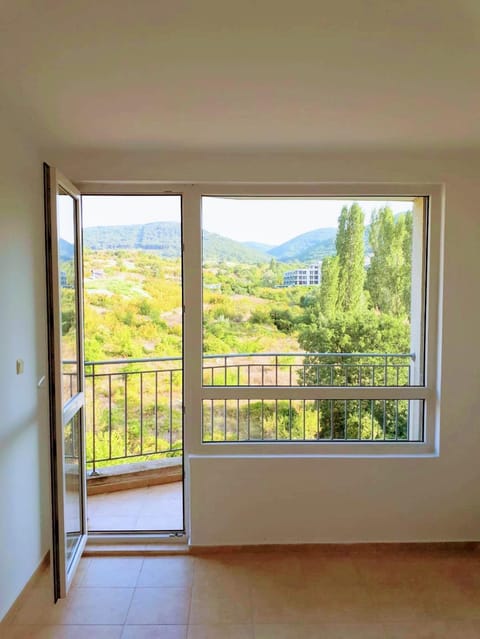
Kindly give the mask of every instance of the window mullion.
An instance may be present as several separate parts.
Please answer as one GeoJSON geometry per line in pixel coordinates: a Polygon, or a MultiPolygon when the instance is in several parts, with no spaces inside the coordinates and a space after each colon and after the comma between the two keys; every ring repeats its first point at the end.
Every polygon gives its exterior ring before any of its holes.
{"type": "Polygon", "coordinates": [[[193,186],[184,188],[182,198],[182,248],[183,262],[184,348],[184,362],[183,367],[184,373],[184,454],[187,455],[200,444],[201,433],[198,427],[202,420],[201,399],[200,391],[202,380],[202,242],[201,219],[201,191],[193,186]]]}

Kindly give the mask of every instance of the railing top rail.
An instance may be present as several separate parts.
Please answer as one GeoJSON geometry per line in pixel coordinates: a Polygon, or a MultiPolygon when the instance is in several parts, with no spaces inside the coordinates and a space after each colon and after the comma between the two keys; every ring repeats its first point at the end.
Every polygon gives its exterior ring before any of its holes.
{"type": "Polygon", "coordinates": [[[343,357],[347,358],[352,357],[379,357],[377,358],[394,357],[415,359],[415,353],[343,353],[321,352],[292,352],[288,353],[268,352],[266,353],[240,353],[211,355],[203,355],[203,359],[237,358],[244,357],[272,357],[276,356],[281,357],[290,357],[294,356],[301,357],[313,356],[332,357],[343,357]]]}
{"type": "MultiPolygon", "coordinates": [[[[254,357],[262,358],[269,357],[314,357],[359,358],[406,358],[415,360],[415,353],[346,353],[324,352],[290,352],[286,353],[270,352],[264,353],[239,353],[217,354],[203,354],[203,360],[220,359],[251,358],[254,357]]],[[[140,358],[117,359],[113,360],[84,361],[85,366],[110,365],[140,363],[173,362],[172,361],[182,362],[182,356],[172,356],[168,357],[140,358]]],[[[65,360],[65,364],[74,364],[74,361],[65,360]]]]}
{"type": "MultiPolygon", "coordinates": [[[[83,362],[85,366],[92,365],[104,365],[119,364],[142,363],[152,363],[166,361],[164,362],[177,361],[182,361],[182,356],[172,356],[168,357],[142,358],[133,358],[121,359],[109,360],[87,361],[83,362]]],[[[67,361],[64,363],[76,363],[73,361],[67,361]]]]}

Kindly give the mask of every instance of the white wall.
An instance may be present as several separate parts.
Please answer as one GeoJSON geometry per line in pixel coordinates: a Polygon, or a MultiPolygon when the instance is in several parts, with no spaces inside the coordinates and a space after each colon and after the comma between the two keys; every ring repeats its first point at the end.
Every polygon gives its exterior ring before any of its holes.
{"type": "Polygon", "coordinates": [[[12,604],[42,559],[50,544],[49,468],[48,435],[48,394],[47,385],[42,389],[37,388],[37,380],[47,372],[44,235],[43,224],[42,163],[34,149],[24,143],[4,119],[0,121],[0,270],[0,562],[0,620],[12,604]],[[16,375],[16,358],[24,359],[24,375],[16,375]]]}
{"type": "Polygon", "coordinates": [[[52,154],[53,160],[74,180],[256,181],[413,182],[446,183],[443,336],[443,360],[440,401],[440,457],[427,459],[231,459],[207,457],[190,459],[191,521],[191,541],[195,545],[318,542],[454,540],[480,540],[480,423],[480,292],[480,154],[472,152],[390,152],[356,151],[313,154],[242,154],[119,153],[109,152],[52,154]]]}

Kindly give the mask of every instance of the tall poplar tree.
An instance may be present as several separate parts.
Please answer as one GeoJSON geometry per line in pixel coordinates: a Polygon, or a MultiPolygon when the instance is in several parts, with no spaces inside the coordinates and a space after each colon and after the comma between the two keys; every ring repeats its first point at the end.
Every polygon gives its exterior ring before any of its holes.
{"type": "Polygon", "coordinates": [[[338,299],[338,310],[344,312],[359,310],[363,305],[363,293],[365,277],[364,232],[364,214],[357,202],[350,207],[343,207],[339,219],[339,226],[336,238],[336,250],[338,261],[339,276],[338,299]]]}
{"type": "Polygon", "coordinates": [[[411,244],[412,222],[412,214],[408,213],[400,216],[396,220],[392,211],[389,207],[384,207],[373,213],[369,234],[369,242],[373,253],[367,276],[366,287],[370,294],[372,305],[382,313],[387,313],[397,316],[408,315],[410,300],[411,244]]]}
{"type": "Polygon", "coordinates": [[[338,256],[330,256],[323,259],[321,270],[321,281],[319,301],[319,309],[322,314],[327,317],[332,317],[335,313],[337,308],[338,300],[339,270],[338,256]]]}

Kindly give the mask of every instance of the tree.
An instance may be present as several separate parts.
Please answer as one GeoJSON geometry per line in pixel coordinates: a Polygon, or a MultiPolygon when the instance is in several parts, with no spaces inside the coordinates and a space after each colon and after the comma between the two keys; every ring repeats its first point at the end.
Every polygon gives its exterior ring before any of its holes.
{"type": "Polygon", "coordinates": [[[329,317],[334,315],[338,305],[339,285],[339,261],[337,256],[331,256],[325,258],[322,263],[321,272],[321,282],[319,300],[319,309],[322,314],[329,317]]]}
{"type": "Polygon", "coordinates": [[[336,353],[408,353],[410,348],[410,329],[407,320],[369,310],[358,313],[339,313],[333,319],[320,315],[312,319],[309,324],[305,324],[299,334],[299,342],[305,352],[336,353]]]}
{"type": "MultiPolygon", "coordinates": [[[[401,385],[408,382],[409,360],[404,357],[385,357],[382,353],[407,354],[410,348],[410,332],[408,322],[404,319],[371,311],[338,313],[333,318],[322,315],[312,316],[309,324],[305,324],[299,334],[299,342],[306,353],[331,353],[332,355],[305,356],[299,382],[306,385],[353,386],[401,385]],[[355,356],[355,354],[379,353],[379,356],[355,356]]],[[[376,420],[374,431],[378,434],[378,424],[385,424],[385,434],[395,433],[396,424],[401,423],[404,431],[407,423],[406,405],[392,412],[380,401],[373,406],[355,400],[345,401],[322,400],[319,424],[321,437],[345,438],[356,437],[357,431],[361,433],[360,438],[370,438],[370,430],[363,432],[370,416],[376,420]]]]}
{"type": "Polygon", "coordinates": [[[339,279],[337,309],[344,312],[352,311],[362,307],[364,298],[363,290],[365,278],[364,233],[364,214],[359,204],[355,203],[349,208],[343,207],[339,219],[339,226],[336,238],[336,250],[338,259],[339,279]]]}
{"type": "Polygon", "coordinates": [[[398,316],[404,316],[409,314],[410,302],[411,243],[412,233],[412,213],[401,214],[396,220],[390,207],[384,207],[373,213],[369,234],[369,242],[373,253],[367,275],[366,287],[370,294],[372,305],[382,313],[388,313],[398,316]]]}

